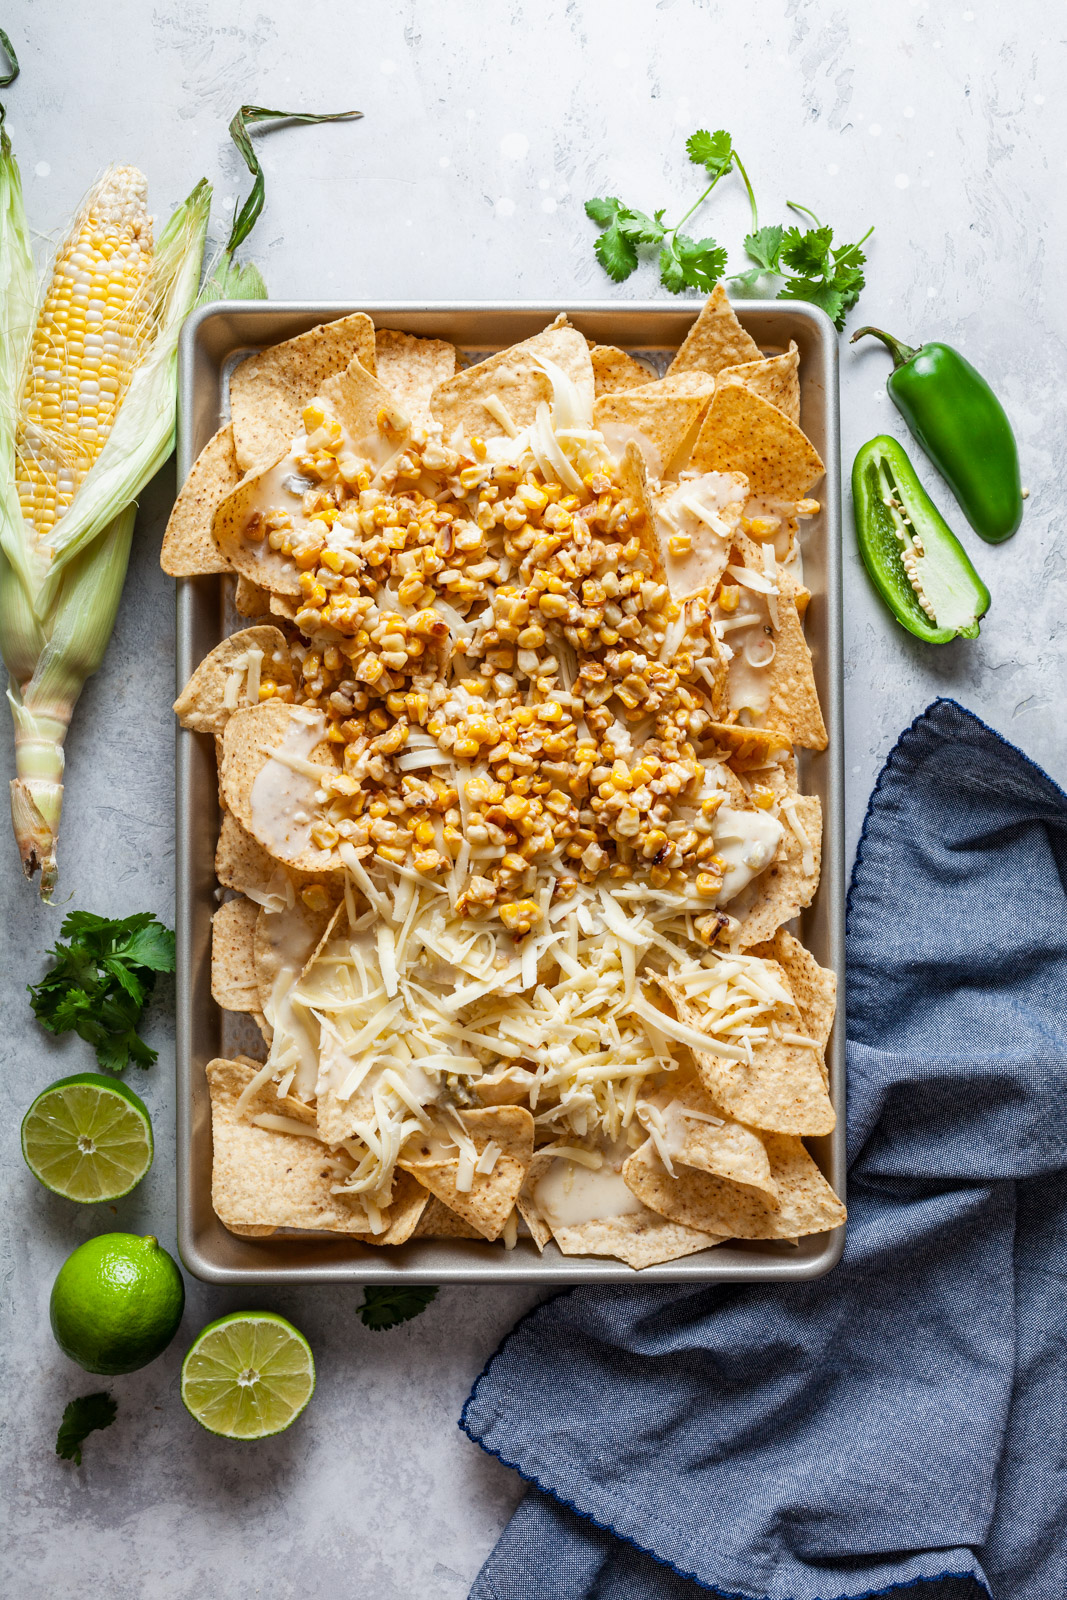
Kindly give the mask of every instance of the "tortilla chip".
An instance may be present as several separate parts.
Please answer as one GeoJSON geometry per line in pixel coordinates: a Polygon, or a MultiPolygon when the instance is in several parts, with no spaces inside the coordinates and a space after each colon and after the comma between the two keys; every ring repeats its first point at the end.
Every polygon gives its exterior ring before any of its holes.
{"type": "Polygon", "coordinates": [[[654,376],[648,368],[621,349],[611,346],[594,344],[589,351],[593,371],[596,397],[647,385],[654,376]]]}
{"type": "Polygon", "coordinates": [[[223,886],[237,891],[272,911],[283,910],[301,896],[304,890],[314,885],[322,886],[330,896],[332,905],[340,886],[340,873],[303,873],[284,865],[269,854],[257,840],[245,830],[231,812],[226,811],[223,816],[215,858],[216,877],[223,886]]]}
{"type": "Polygon", "coordinates": [[[740,724],[728,724],[714,723],[707,732],[714,737],[718,746],[728,753],[728,758],[738,771],[752,767],[762,767],[773,761],[776,755],[791,748],[791,741],[787,735],[772,729],[751,727],[740,724]]]}
{"type": "Polygon", "coordinates": [[[545,1174],[556,1157],[549,1153],[535,1152],[528,1167],[523,1184],[516,1198],[516,1208],[534,1240],[539,1252],[543,1252],[544,1247],[552,1239],[552,1231],[538,1209],[534,1196],[536,1185],[545,1174]]]}
{"type": "Polygon", "coordinates": [[[244,473],[287,455],[292,438],[302,431],[302,411],[329,377],[344,370],[355,355],[372,375],[375,369],[374,323],[364,313],[355,313],[268,348],[245,360],[235,369],[229,382],[234,449],[238,468],[244,473]]]}
{"type": "Polygon", "coordinates": [[[213,914],[212,924],[211,990],[214,1001],[225,1010],[241,1012],[257,1012],[260,1007],[254,956],[254,932],[259,908],[251,900],[241,897],[226,902],[213,914]]]}
{"type": "MultiPolygon", "coordinates": [[[[491,1140],[496,1142],[501,1151],[490,1174],[475,1174],[470,1191],[459,1191],[456,1187],[460,1153],[442,1160],[434,1153],[438,1141],[414,1135],[403,1150],[398,1165],[413,1174],[420,1183],[489,1240],[499,1237],[513,1209],[532,1155],[534,1124],[530,1111],[517,1105],[460,1112],[461,1120],[480,1155],[491,1140]]],[[[441,1126],[447,1133],[448,1123],[441,1126]]]]}
{"type": "Polygon", "coordinates": [[[790,987],[801,1015],[804,1031],[824,1048],[828,1044],[836,1012],[837,977],[833,971],[822,967],[808,949],[784,929],[779,929],[773,942],[775,957],[786,972],[790,987]]]}
{"type": "MultiPolygon", "coordinates": [[[[831,1132],[837,1120],[826,1089],[821,1050],[786,1042],[774,1036],[752,1042],[752,1060],[733,1061],[715,1053],[714,1041],[709,1037],[709,1051],[692,1051],[700,1080],[715,1106],[750,1128],[786,1133],[819,1135],[831,1132]]],[[[703,1032],[702,1010],[672,981],[661,977],[659,986],[670,998],[680,1019],[703,1032]]],[[[762,1027],[775,1022],[783,1032],[801,1035],[801,1019],[797,1006],[780,1004],[759,1019],[762,1027]]],[[[773,964],[775,977],[788,989],[784,971],[773,964]]]]}
{"type": "Polygon", "coordinates": [[[631,441],[626,444],[616,477],[617,485],[634,501],[636,512],[630,531],[637,536],[648,560],[651,579],[658,583],[666,583],[666,574],[647,488],[647,480],[643,456],[635,443],[631,441]]]}
{"type": "Polygon", "coordinates": [[[223,817],[215,858],[216,877],[223,886],[234,889],[259,901],[261,897],[272,893],[272,880],[280,880],[285,870],[240,824],[228,810],[223,817]]]}
{"type": "Polygon", "coordinates": [[[715,389],[717,381],[711,374],[697,369],[692,369],[668,374],[645,385],[642,392],[650,396],[691,397],[702,397],[709,401],[715,389]]]}
{"type": "Polygon", "coordinates": [[[790,1239],[831,1229],[845,1221],[845,1210],[798,1138],[769,1133],[766,1139],[768,1162],[778,1198],[776,1203],[760,1191],[690,1167],[679,1167],[674,1178],[666,1171],[650,1139],[626,1162],[622,1173],[629,1187],[645,1205],[684,1225],[739,1238],[760,1239],[790,1239]]]}
{"type": "Polygon", "coordinates": [[[693,1167],[677,1165],[673,1177],[662,1162],[652,1142],[648,1140],[624,1163],[623,1176],[628,1187],[647,1208],[680,1224],[726,1237],[747,1238],[773,1237],[777,1204],[768,1193],[693,1167]]]}
{"type": "Polygon", "coordinates": [[[271,549],[265,530],[258,539],[245,539],[244,532],[254,514],[261,512],[264,495],[263,480],[288,456],[289,444],[287,440],[279,457],[266,462],[261,471],[248,473],[217,506],[212,527],[215,542],[231,568],[257,586],[270,592],[296,597],[300,595],[300,572],[293,560],[282,552],[271,549]]]}
{"type": "Polygon", "coordinates": [[[234,489],[241,476],[235,457],[231,424],[226,423],[210,439],[194,462],[174,504],[163,539],[160,560],[163,571],[176,578],[230,571],[230,565],[213,538],[212,525],[216,507],[234,489]]]}
{"type": "Polygon", "coordinates": [[[600,1255],[617,1257],[636,1269],[688,1255],[721,1242],[721,1237],[704,1234],[666,1222],[648,1209],[556,1227],[550,1226],[537,1207],[534,1193],[538,1184],[559,1157],[548,1151],[535,1153],[515,1204],[541,1252],[553,1237],[563,1255],[600,1255]]]}
{"type": "Polygon", "coordinates": [[[453,1211],[435,1196],[429,1196],[425,1208],[413,1233],[412,1237],[451,1238],[463,1238],[482,1239],[482,1233],[453,1211]]]}
{"type": "Polygon", "coordinates": [[[733,539],[739,527],[747,496],[747,481],[741,474],[708,474],[726,502],[717,513],[725,532],[721,535],[700,518],[684,510],[672,512],[670,521],[665,513],[672,499],[687,489],[695,493],[701,480],[681,486],[675,483],[665,484],[654,498],[657,537],[671,594],[677,600],[687,599],[703,589],[714,592],[731,557],[733,539]],[[690,540],[690,550],[676,557],[670,550],[670,537],[679,532],[687,534],[690,540]]]}
{"type": "Polygon", "coordinates": [[[322,766],[324,778],[334,770],[318,754],[334,748],[320,743],[307,750],[315,734],[324,731],[324,718],[309,720],[307,712],[274,699],[233,713],[225,725],[220,780],[227,807],[270,854],[287,865],[312,874],[343,870],[336,848],[324,850],[312,843],[309,830],[315,818],[322,815],[322,805],[313,798],[320,785],[316,779],[297,773],[272,758],[274,749],[289,749],[322,766]],[[253,790],[268,763],[276,770],[270,776],[286,786],[286,807],[253,807],[253,790]],[[293,817],[295,809],[312,820],[298,824],[293,817]]]}
{"type": "Polygon", "coordinates": [[[353,442],[355,453],[368,461],[376,471],[402,449],[407,439],[410,422],[406,412],[397,406],[392,395],[359,360],[355,358],[344,370],[328,379],[321,385],[319,393],[353,442]]]}
{"type": "Polygon", "coordinates": [[[497,1069],[470,1082],[470,1088],[483,1105],[521,1104],[526,1102],[534,1075],[526,1069],[517,1067],[510,1063],[502,1063],[497,1069]]]}
{"type": "Polygon", "coordinates": [[[641,450],[650,474],[656,478],[663,475],[691,431],[697,424],[707,402],[704,396],[657,394],[654,385],[602,397],[595,402],[593,417],[595,428],[603,433],[608,449],[618,456],[628,440],[633,440],[641,450]]]}
{"type": "Polygon", "coordinates": [[[827,748],[828,736],[815,683],[811,652],[806,640],[795,598],[795,586],[788,574],[778,571],[779,596],[777,601],[778,625],[774,632],[775,656],[766,670],[770,692],[770,703],[763,717],[763,727],[785,733],[794,745],[819,750],[827,748]]]}
{"type": "Polygon", "coordinates": [[[724,368],[761,360],[762,354],[757,344],[744,329],[734,313],[725,290],[720,282],[715,287],[671,363],[666,376],[672,377],[684,371],[695,369],[715,375],[724,368]]]}
{"type": "MultiPolygon", "coordinates": [[[[754,607],[765,617],[764,628],[773,638],[774,656],[760,671],[767,690],[768,705],[760,714],[762,728],[782,733],[791,743],[806,748],[825,749],[828,739],[814,677],[812,656],[805,637],[796,603],[797,586],[789,573],[778,567],[776,574],[777,596],[772,614],[767,596],[758,591],[745,592],[746,608],[754,607]]],[[[761,583],[767,576],[762,560],[765,548],[741,532],[734,535],[734,566],[739,553],[743,568],[758,574],[761,583]]]]}
{"type": "Polygon", "coordinates": [[[387,1227],[379,1234],[365,1232],[358,1235],[362,1243],[377,1246],[398,1246],[408,1241],[414,1234],[430,1199],[425,1189],[405,1172],[395,1171],[390,1202],[380,1213],[387,1227]]]}
{"type": "Polygon", "coordinates": [[[791,341],[787,352],[781,355],[726,368],[720,372],[717,382],[720,386],[733,382],[739,382],[776,407],[798,426],[800,421],[799,354],[795,341],[791,341]]]}
{"type": "Polygon", "coordinates": [[[779,928],[772,940],[752,948],[749,952],[778,962],[786,973],[790,988],[800,1013],[803,1032],[817,1041],[824,1051],[828,1044],[836,1012],[837,977],[834,972],[821,966],[809,950],[783,928],[779,928]]]}
{"type": "Polygon", "coordinates": [[[767,1134],[766,1143],[772,1174],[779,1194],[778,1226],[782,1231],[781,1236],[791,1238],[830,1230],[845,1223],[846,1209],[812,1158],[799,1137],[779,1134],[767,1134]]]}
{"type": "Polygon", "coordinates": [[[742,472],[749,480],[751,496],[793,502],[803,499],[825,471],[820,457],[799,427],[773,404],[740,382],[718,385],[697,437],[689,465],[695,471],[721,470],[742,472]]]}
{"type": "MultiPolygon", "coordinates": [[[[287,639],[276,627],[265,625],[247,629],[226,638],[202,660],[173,707],[183,727],[194,731],[221,734],[234,710],[250,704],[247,698],[247,674],[242,666],[250,650],[261,652],[260,678],[291,686],[294,680],[287,639]],[[237,700],[234,706],[226,705],[226,692],[232,677],[237,678],[237,700]]],[[[260,704],[258,697],[252,704],[260,704]]]]}
{"type": "MultiPolygon", "coordinates": [[[[310,907],[300,898],[293,905],[275,913],[264,906],[257,907],[253,940],[255,981],[257,986],[257,1009],[266,1010],[279,977],[285,978],[290,988],[295,986],[316,958],[331,930],[340,908],[337,898],[329,898],[324,905],[310,907]]],[[[322,1128],[324,1135],[329,1138],[329,1130],[322,1128]]]]}
{"type": "Polygon", "coordinates": [[[415,424],[426,428],[431,422],[430,399],[435,388],[455,375],[457,363],[456,347],[446,341],[419,337],[389,329],[378,329],[375,336],[378,380],[415,424]]]}
{"type": "Polygon", "coordinates": [[[366,1217],[357,1197],[331,1193],[350,1160],[331,1156],[319,1139],[257,1127],[249,1119],[258,1114],[279,1114],[279,1101],[272,1084],[265,1085],[250,1097],[243,1116],[236,1115],[236,1103],[257,1069],[239,1062],[216,1058],[206,1066],[211,1097],[213,1150],[212,1205],[224,1224],[321,1229],[349,1234],[366,1232],[366,1217]]]}
{"type": "Polygon", "coordinates": [[[548,375],[538,363],[538,359],[552,361],[566,373],[577,386],[580,400],[592,416],[595,384],[590,355],[585,339],[561,317],[539,334],[496,354],[466,369],[435,389],[431,400],[431,413],[441,425],[445,443],[468,441],[471,437],[491,438],[507,433],[486,408],[484,401],[494,395],[502,402],[516,427],[521,429],[533,421],[538,403],[551,401],[552,389],[548,375]]]}
{"type": "Polygon", "coordinates": [[[563,1255],[595,1255],[616,1257],[636,1270],[678,1259],[722,1243],[724,1235],[697,1230],[665,1219],[649,1208],[641,1212],[559,1228],[554,1235],[555,1241],[563,1255]]]}
{"type": "Polygon", "coordinates": [[[243,573],[237,575],[234,597],[234,609],[243,617],[257,617],[269,614],[271,597],[269,591],[254,582],[243,573]]]}
{"type": "Polygon", "coordinates": [[[696,1168],[764,1192],[774,1201],[776,1193],[763,1140],[758,1132],[725,1115],[699,1082],[683,1085],[676,1093],[665,1089],[657,1099],[669,1128],[673,1122],[684,1132],[681,1142],[670,1152],[675,1163],[696,1168]],[[699,1113],[699,1117],[685,1117],[686,1110],[699,1113]]]}
{"type": "Polygon", "coordinates": [[[821,865],[822,813],[821,803],[817,796],[797,795],[793,801],[798,820],[811,844],[814,859],[812,872],[806,874],[803,867],[803,849],[787,819],[783,818],[786,828],[776,858],[730,906],[730,912],[742,922],[735,943],[744,951],[771,938],[778,928],[795,917],[811,903],[819,882],[821,865]]]}

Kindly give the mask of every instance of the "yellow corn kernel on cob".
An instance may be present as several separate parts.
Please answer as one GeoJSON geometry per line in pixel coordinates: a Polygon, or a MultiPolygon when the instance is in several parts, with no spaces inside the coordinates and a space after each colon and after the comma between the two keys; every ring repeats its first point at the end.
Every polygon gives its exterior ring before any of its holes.
{"type": "Polygon", "coordinates": [[[37,537],[47,536],[69,505],[105,443],[135,367],[145,332],[153,252],[152,220],[146,210],[147,183],[142,173],[128,165],[112,168],[90,194],[60,252],[34,330],[20,399],[16,486],[22,513],[37,537]]]}

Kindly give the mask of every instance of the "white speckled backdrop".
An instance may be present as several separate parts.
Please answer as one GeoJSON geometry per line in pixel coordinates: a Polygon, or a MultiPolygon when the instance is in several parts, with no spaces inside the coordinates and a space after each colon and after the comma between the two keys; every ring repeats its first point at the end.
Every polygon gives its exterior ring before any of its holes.
{"type": "MultiPolygon", "coordinates": [[[[10,0],[1,19],[22,57],[23,78],[2,95],[42,250],[109,160],[133,161],[148,173],[154,210],[163,216],[203,173],[217,186],[216,237],[247,180],[225,128],[239,102],[366,112],[358,125],[281,130],[261,140],[269,195],[253,248],[275,296],[338,298],[590,297],[607,293],[581,203],[591,194],[618,193],[637,207],[683,209],[698,190],[683,139],[699,125],[731,129],[757,187],[764,221],[780,218],[786,198],[804,201],[851,238],[876,224],[861,314],[911,339],[946,336],[996,382],[1017,428],[1031,501],[1018,539],[998,550],[974,538],[942,488],[933,489],[987,579],[995,600],[979,640],[931,650],[901,633],[874,601],[848,536],[846,634],[850,842],[857,837],[872,780],[896,733],[937,694],[953,694],[1065,780],[1067,753],[1062,707],[1064,420],[1067,111],[1062,93],[1064,45],[1047,37],[1057,11],[1044,0],[959,4],[751,0],[397,0],[267,0],[113,1],[102,7],[10,0]]],[[[52,1455],[63,1403],[97,1385],[57,1352],[47,1326],[52,1276],[73,1245],[108,1226],[155,1232],[173,1249],[172,1035],[165,990],[149,1024],[160,1062],[137,1082],[156,1119],[157,1164],[136,1195],[104,1215],[51,1198],[22,1167],[16,1130],[30,1098],[57,1075],[93,1064],[80,1041],[56,1043],[36,1027],[25,998],[64,912],[39,906],[2,834],[2,1141],[3,1591],[14,1600],[48,1600],[73,1588],[119,1600],[261,1596],[276,1600],[317,1592],[392,1600],[462,1596],[522,1490],[518,1480],[460,1436],[454,1422],[473,1377],[532,1293],[446,1289],[418,1322],[384,1335],[362,1329],[356,1290],[246,1296],[189,1283],[186,1318],[174,1347],[144,1372],[114,1381],[119,1421],[89,1440],[80,1470],[52,1455]],[[184,1414],[176,1389],[181,1353],[208,1318],[255,1300],[286,1312],[309,1334],[319,1365],[319,1391],[306,1417],[281,1439],[244,1447],[211,1439],[184,1414]]],[[[61,863],[67,904],[117,915],[148,908],[169,919],[173,905],[172,763],[173,593],[156,559],[175,484],[168,469],[144,493],[124,605],[104,668],[86,689],[70,741],[61,863]]],[[[883,390],[889,361],[876,349],[842,353],[844,462],[875,431],[904,431],[883,390]]],[[[742,192],[726,183],[705,228],[738,247],[747,216],[742,192]]],[[[620,299],[656,291],[653,267],[618,288],[620,299]]]]}

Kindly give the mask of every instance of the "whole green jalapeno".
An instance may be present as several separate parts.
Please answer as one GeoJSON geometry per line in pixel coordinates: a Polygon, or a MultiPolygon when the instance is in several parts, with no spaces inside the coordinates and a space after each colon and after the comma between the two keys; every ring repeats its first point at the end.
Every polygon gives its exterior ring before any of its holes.
{"type": "Polygon", "coordinates": [[[1014,433],[1003,407],[984,378],[956,349],[936,341],[912,348],[876,327],[859,328],[850,342],[870,334],[881,340],[893,355],[894,367],[887,381],[888,392],[920,444],[949,485],[973,529],[988,542],[1007,540],[1019,528],[1023,506],[1018,454],[1014,433]]]}

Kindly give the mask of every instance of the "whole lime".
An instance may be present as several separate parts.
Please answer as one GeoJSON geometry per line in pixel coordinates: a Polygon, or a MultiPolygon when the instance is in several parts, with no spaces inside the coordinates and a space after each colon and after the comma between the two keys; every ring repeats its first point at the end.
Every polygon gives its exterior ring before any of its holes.
{"type": "Polygon", "coordinates": [[[154,1237],[112,1232],[87,1241],[71,1254],[56,1277],[50,1300],[50,1318],[53,1335],[64,1353],[88,1372],[114,1375],[139,1369],[159,1356],[177,1332],[184,1305],[184,1284],[176,1262],[154,1237]]]}

